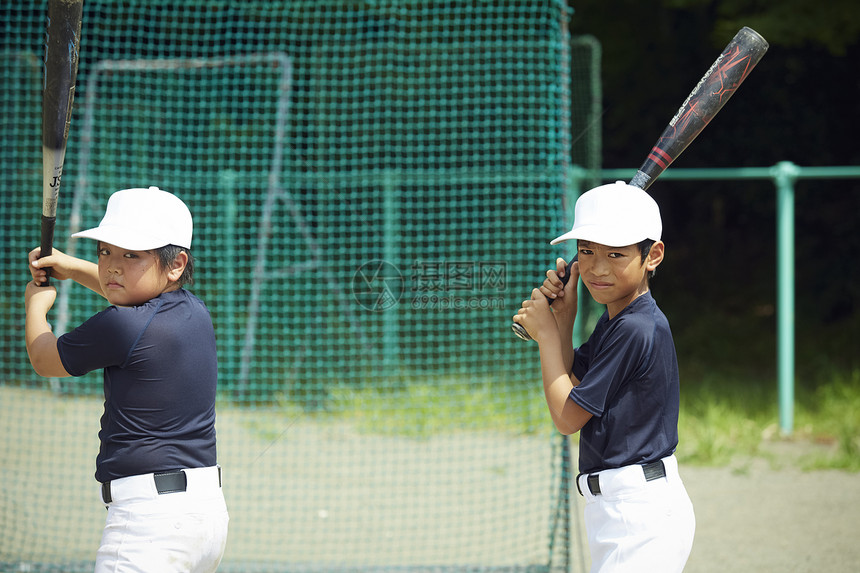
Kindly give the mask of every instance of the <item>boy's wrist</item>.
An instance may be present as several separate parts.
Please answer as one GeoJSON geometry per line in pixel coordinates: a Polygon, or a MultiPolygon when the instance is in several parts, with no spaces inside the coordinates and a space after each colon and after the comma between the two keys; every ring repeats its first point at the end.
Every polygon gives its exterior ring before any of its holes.
{"type": "Polygon", "coordinates": [[[552,328],[551,324],[541,327],[536,334],[535,340],[540,344],[555,342],[561,343],[561,335],[558,328],[552,328]]]}
{"type": "Polygon", "coordinates": [[[25,305],[25,311],[26,317],[31,319],[38,318],[42,318],[46,319],[48,311],[52,308],[31,299],[25,305]]]}
{"type": "Polygon", "coordinates": [[[25,299],[24,303],[25,311],[25,316],[27,319],[36,318],[46,319],[48,313],[52,307],[56,296],[56,288],[49,286],[41,286],[33,280],[30,280],[25,288],[25,299]]]}
{"type": "Polygon", "coordinates": [[[557,326],[559,331],[565,334],[569,334],[572,333],[575,322],[576,316],[576,312],[571,313],[573,314],[567,315],[559,314],[554,314],[556,321],[557,326]]]}

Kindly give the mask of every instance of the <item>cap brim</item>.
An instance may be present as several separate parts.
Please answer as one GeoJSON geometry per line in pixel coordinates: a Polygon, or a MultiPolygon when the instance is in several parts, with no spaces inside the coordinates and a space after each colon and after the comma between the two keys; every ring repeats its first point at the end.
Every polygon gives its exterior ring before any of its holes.
{"type": "Polygon", "coordinates": [[[558,237],[550,242],[551,245],[555,245],[569,240],[578,238],[573,231],[570,231],[558,237]]]}
{"type": "Polygon", "coordinates": [[[71,235],[74,238],[86,238],[96,240],[124,249],[138,251],[144,251],[158,248],[166,246],[160,239],[152,237],[142,236],[136,229],[134,233],[130,233],[128,229],[115,226],[102,226],[78,232],[71,235]]]}

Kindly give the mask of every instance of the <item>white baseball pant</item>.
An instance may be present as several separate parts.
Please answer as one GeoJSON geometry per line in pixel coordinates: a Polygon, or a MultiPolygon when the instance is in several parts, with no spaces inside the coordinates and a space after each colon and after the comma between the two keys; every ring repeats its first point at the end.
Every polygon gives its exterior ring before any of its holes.
{"type": "Polygon", "coordinates": [[[695,529],[695,517],[693,507],[679,474],[676,456],[670,456],[662,460],[666,476],[647,480],[642,465],[633,465],[592,474],[592,487],[588,483],[589,475],[579,475],[578,487],[586,499],[585,522],[592,562],[591,573],[637,573],[650,572],[673,573],[682,571],[691,551],[695,529]],[[600,494],[591,493],[599,488],[600,494]]]}
{"type": "MultiPolygon", "coordinates": [[[[158,493],[154,474],[132,476],[111,481],[108,487],[109,503],[105,503],[108,514],[96,560],[95,573],[215,573],[225,550],[229,518],[220,483],[220,467],[185,469],[185,491],[158,493]]],[[[103,486],[102,501],[107,502],[103,486]]]]}

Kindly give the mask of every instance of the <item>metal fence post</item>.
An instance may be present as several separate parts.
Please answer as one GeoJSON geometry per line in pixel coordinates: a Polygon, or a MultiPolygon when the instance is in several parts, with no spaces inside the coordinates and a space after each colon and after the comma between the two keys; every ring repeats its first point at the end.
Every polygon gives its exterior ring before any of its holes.
{"type": "Polygon", "coordinates": [[[794,221],[795,217],[794,194],[794,183],[799,174],[799,167],[787,160],[774,165],[773,172],[777,195],[777,341],[779,419],[780,429],[784,435],[792,434],[793,428],[794,406],[795,349],[794,344],[795,322],[795,283],[794,279],[795,237],[794,221]]]}

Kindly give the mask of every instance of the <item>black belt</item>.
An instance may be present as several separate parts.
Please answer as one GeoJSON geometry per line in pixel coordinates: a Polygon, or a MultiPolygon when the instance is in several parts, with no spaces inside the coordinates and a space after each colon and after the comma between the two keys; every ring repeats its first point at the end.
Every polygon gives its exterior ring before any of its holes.
{"type": "MultiPolygon", "coordinates": [[[[187,477],[183,470],[170,472],[158,473],[153,474],[156,490],[159,495],[170,493],[185,492],[187,488],[187,477]]],[[[110,504],[112,500],[110,485],[110,480],[101,484],[103,501],[110,504]]],[[[219,469],[219,482],[220,480],[220,467],[219,469]]]]}
{"type": "MultiPolygon", "coordinates": [[[[641,465],[646,481],[652,481],[661,478],[666,477],[666,473],[664,464],[662,460],[641,465]]],[[[589,491],[595,496],[601,494],[599,479],[599,473],[588,475],[586,480],[589,491]]],[[[577,487],[579,490],[579,481],[577,478],[577,487]]],[[[581,489],[579,494],[583,495],[581,489]]]]}

